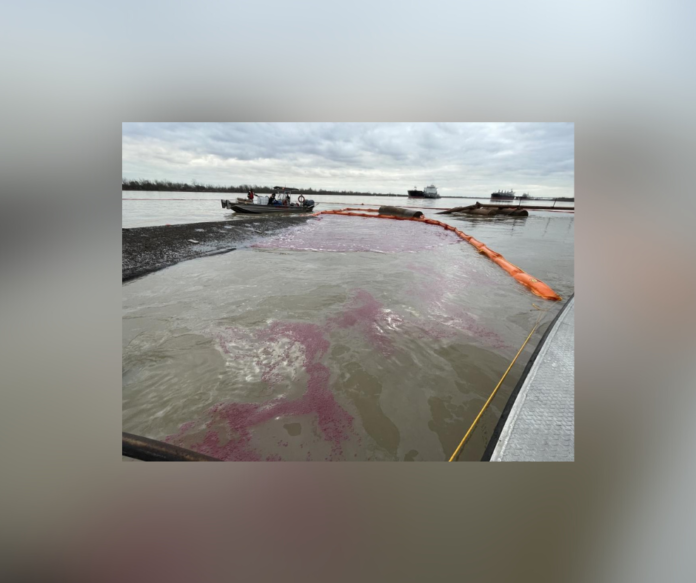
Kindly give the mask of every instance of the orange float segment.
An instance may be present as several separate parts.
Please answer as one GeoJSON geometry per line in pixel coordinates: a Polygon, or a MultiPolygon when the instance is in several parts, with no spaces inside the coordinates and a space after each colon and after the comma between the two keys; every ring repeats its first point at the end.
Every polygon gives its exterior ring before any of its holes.
{"type": "Polygon", "coordinates": [[[525,272],[520,268],[509,262],[500,254],[490,249],[478,240],[448,224],[432,219],[409,217],[402,217],[387,215],[375,215],[362,212],[345,212],[347,211],[358,210],[362,211],[367,209],[351,209],[347,208],[339,210],[330,210],[313,213],[312,216],[317,216],[323,214],[334,214],[348,216],[416,221],[428,224],[441,226],[446,229],[455,232],[459,237],[472,245],[481,253],[485,255],[498,265],[520,283],[526,286],[535,294],[544,299],[557,301],[563,299],[554,292],[548,285],[525,272]]]}
{"type": "Polygon", "coordinates": [[[457,229],[454,229],[455,233],[461,238],[468,242],[470,242],[473,237],[468,235],[465,233],[457,229]]]}
{"type": "Polygon", "coordinates": [[[532,292],[544,299],[557,301],[563,299],[551,289],[548,285],[541,281],[522,271],[513,275],[515,279],[524,285],[530,288],[532,292]]]}
{"type": "Polygon", "coordinates": [[[525,273],[523,270],[507,261],[504,257],[498,255],[494,260],[497,264],[510,274],[513,275],[520,273],[525,273]]]}

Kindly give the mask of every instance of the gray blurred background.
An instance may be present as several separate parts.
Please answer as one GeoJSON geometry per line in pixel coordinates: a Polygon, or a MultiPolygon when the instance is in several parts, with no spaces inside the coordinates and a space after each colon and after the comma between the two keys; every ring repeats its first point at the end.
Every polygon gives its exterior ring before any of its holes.
{"type": "Polygon", "coordinates": [[[3,559],[4,580],[137,581],[412,581],[693,581],[694,489],[694,371],[694,211],[694,3],[681,2],[373,2],[337,4],[317,2],[123,2],[110,4],[27,2],[5,5],[0,26],[2,76],[0,337],[3,559]],[[569,464],[123,464],[118,446],[121,423],[120,343],[121,123],[125,121],[568,121],[576,123],[577,275],[576,462],[569,464]]]}

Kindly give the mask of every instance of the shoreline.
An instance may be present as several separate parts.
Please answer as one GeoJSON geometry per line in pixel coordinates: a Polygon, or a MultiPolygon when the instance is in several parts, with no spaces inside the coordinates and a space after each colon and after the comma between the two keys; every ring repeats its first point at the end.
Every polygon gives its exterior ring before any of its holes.
{"type": "Polygon", "coordinates": [[[207,222],[158,226],[122,228],[122,284],[187,260],[230,252],[251,239],[270,234],[306,221],[309,217],[305,216],[279,217],[255,217],[243,220],[207,222]]]}

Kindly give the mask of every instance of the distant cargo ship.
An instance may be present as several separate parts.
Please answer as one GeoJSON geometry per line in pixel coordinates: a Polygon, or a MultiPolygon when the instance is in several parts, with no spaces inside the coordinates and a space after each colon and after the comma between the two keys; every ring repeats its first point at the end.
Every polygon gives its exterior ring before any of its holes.
{"type": "Polygon", "coordinates": [[[509,191],[498,191],[491,194],[490,198],[493,200],[515,200],[515,194],[513,190],[509,191]]]}
{"type": "Polygon", "coordinates": [[[409,197],[420,198],[441,198],[437,191],[437,188],[433,185],[431,185],[426,187],[423,191],[417,190],[415,186],[413,190],[407,190],[409,197]]]}

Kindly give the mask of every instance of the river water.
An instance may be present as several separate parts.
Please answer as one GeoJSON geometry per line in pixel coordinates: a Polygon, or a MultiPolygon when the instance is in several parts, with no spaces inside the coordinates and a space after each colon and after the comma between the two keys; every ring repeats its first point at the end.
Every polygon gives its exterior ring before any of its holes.
{"type": "MultiPolygon", "coordinates": [[[[234,202],[237,197],[244,197],[244,193],[207,193],[132,191],[123,191],[122,196],[122,227],[127,228],[171,224],[178,224],[238,219],[233,211],[227,211],[221,208],[220,199],[227,199],[234,202]]],[[[424,207],[429,209],[473,205],[477,200],[483,204],[490,203],[488,198],[474,199],[468,198],[414,199],[408,197],[317,195],[311,195],[317,203],[316,211],[343,208],[347,206],[361,205],[378,207],[382,205],[424,207]]],[[[573,203],[557,202],[555,208],[560,209],[573,207],[573,203]]],[[[530,201],[524,204],[553,205],[542,201],[530,201]]]]}
{"type": "MultiPolygon", "coordinates": [[[[324,215],[265,239],[252,241],[232,253],[185,262],[123,285],[123,430],[163,440],[229,460],[385,460],[436,461],[448,459],[540,315],[549,323],[561,304],[542,300],[461,239],[440,227],[404,221],[324,215]]],[[[472,235],[567,298],[574,290],[574,214],[534,211],[526,218],[460,218],[425,210],[426,216],[445,221],[472,235]]],[[[165,201],[175,193],[164,193],[154,202],[125,200],[135,194],[150,197],[152,193],[124,193],[123,226],[234,219],[219,203],[220,196],[184,201],[165,201]]],[[[462,460],[479,459],[506,400],[544,328],[534,336],[461,455],[462,460]]],[[[471,199],[410,200],[405,198],[339,197],[323,202],[318,209],[387,204],[445,208],[473,203],[471,199]]]]}

